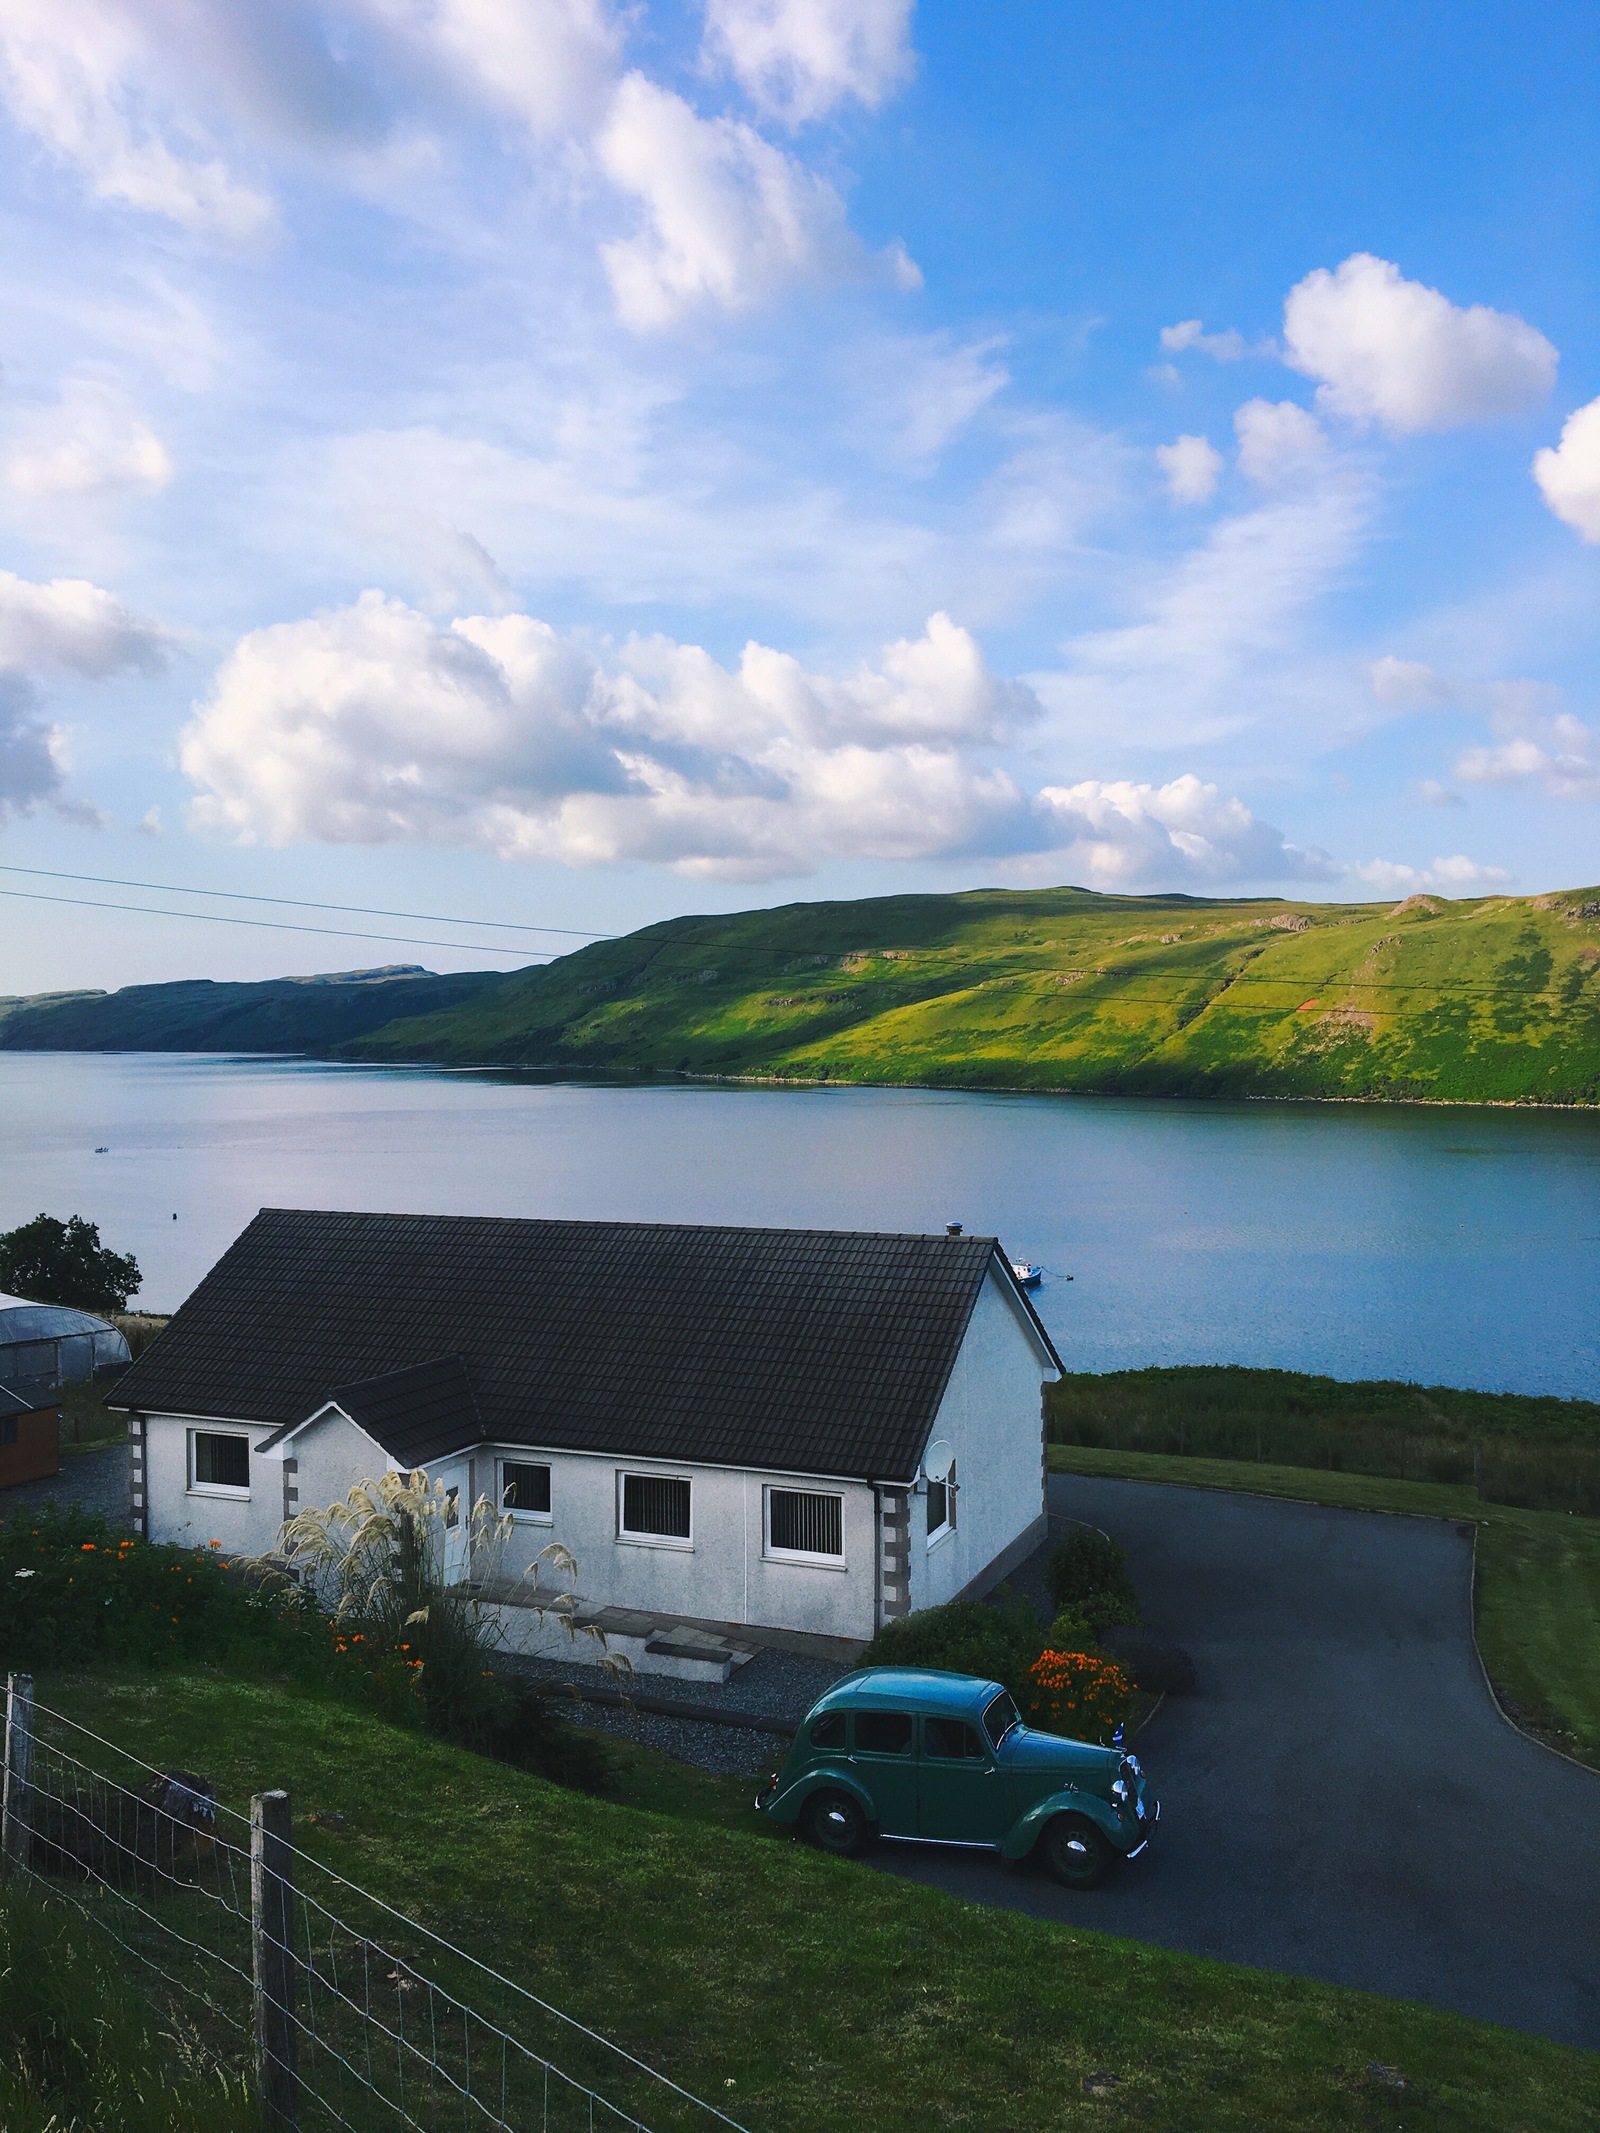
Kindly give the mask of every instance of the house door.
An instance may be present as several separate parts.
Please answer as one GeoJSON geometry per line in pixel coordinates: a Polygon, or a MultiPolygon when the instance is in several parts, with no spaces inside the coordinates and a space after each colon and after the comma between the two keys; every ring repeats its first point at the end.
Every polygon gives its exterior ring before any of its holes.
{"type": "Polygon", "coordinates": [[[443,1576],[446,1585],[453,1585],[466,1579],[470,1572],[470,1470],[465,1462],[438,1466],[431,1478],[443,1487],[445,1503],[441,1535],[443,1576]]]}

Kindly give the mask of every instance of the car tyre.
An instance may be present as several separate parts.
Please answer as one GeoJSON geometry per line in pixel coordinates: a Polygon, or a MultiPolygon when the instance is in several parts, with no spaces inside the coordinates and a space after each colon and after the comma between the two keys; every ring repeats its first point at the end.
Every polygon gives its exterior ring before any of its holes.
{"type": "Polygon", "coordinates": [[[826,1789],[815,1794],[805,1803],[804,1828],[810,1840],[818,1849],[837,1857],[854,1857],[865,1849],[871,1834],[869,1822],[859,1803],[846,1792],[826,1789]]]}
{"type": "Polygon", "coordinates": [[[1112,1848],[1098,1828],[1083,1816],[1061,1815],[1052,1820],[1040,1841],[1039,1854],[1047,1870],[1056,1881],[1069,1888],[1086,1890],[1094,1887],[1105,1877],[1113,1857],[1112,1848]]]}

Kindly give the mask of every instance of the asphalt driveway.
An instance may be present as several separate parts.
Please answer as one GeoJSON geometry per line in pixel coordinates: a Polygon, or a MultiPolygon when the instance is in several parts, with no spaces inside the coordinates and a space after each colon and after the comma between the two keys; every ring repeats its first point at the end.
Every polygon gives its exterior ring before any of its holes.
{"type": "Polygon", "coordinates": [[[1198,1665],[1197,1694],[1165,1703],[1136,1745],[1164,1806],[1157,1843],[1098,1890],[1076,1895],[983,1854],[884,1844],[871,1856],[884,1868],[963,1896],[1201,1954],[1430,2002],[1581,2046],[1600,2047],[1600,1779],[1517,1735],[1494,1710],[1471,1639],[1471,1544],[1450,1524],[1155,1485],[1059,1476],[1050,1481],[1052,1512],[1095,1522],[1122,1542],[1151,1626],[1189,1647],[1198,1665]]]}

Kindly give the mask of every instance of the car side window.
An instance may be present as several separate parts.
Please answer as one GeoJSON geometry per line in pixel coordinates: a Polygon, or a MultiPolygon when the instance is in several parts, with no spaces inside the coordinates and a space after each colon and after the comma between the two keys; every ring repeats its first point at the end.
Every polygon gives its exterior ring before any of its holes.
{"type": "Polygon", "coordinates": [[[855,1747],[859,1752],[876,1754],[907,1755],[912,1750],[913,1720],[910,1714],[890,1711],[863,1711],[857,1713],[855,1719],[855,1747]]]}
{"type": "Polygon", "coordinates": [[[998,1749],[1008,1734],[1021,1723],[1016,1705],[1009,1695],[997,1696],[984,1711],[984,1727],[992,1743],[998,1749]]]}
{"type": "Polygon", "coordinates": [[[813,1722],[809,1729],[809,1741],[813,1748],[824,1750],[840,1750],[845,1746],[846,1728],[845,1714],[841,1711],[833,1711],[824,1714],[813,1722]]]}
{"type": "Polygon", "coordinates": [[[963,1759],[985,1760],[985,1750],[975,1727],[961,1720],[931,1716],[924,1719],[923,1738],[924,1752],[927,1756],[945,1759],[963,1759]]]}

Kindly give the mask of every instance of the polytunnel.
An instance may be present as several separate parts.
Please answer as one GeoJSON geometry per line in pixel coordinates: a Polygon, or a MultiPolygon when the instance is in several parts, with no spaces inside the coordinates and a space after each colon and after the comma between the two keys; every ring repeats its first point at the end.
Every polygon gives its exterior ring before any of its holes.
{"type": "Polygon", "coordinates": [[[51,1384],[84,1382],[102,1368],[130,1362],[132,1356],[125,1336],[107,1320],[75,1308],[37,1303],[0,1293],[0,1383],[35,1381],[51,1384]]]}

